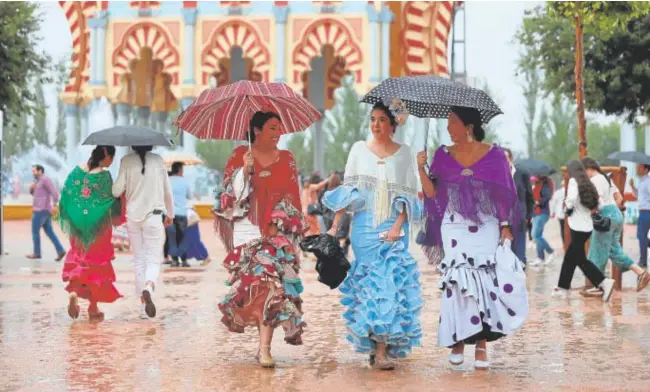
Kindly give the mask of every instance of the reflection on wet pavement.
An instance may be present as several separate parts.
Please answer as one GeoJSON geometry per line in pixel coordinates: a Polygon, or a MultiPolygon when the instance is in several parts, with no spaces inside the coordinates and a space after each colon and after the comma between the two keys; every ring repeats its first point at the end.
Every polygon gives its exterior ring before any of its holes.
{"type": "MultiPolygon", "coordinates": [[[[101,323],[88,323],[83,301],[81,318],[75,323],[68,318],[65,305],[67,296],[59,276],[61,265],[45,260],[37,264],[12,255],[0,260],[0,391],[20,390],[41,391],[67,390],[90,391],[312,391],[320,389],[343,391],[516,390],[527,391],[550,390],[650,390],[648,363],[650,351],[650,290],[636,294],[634,276],[626,273],[623,291],[615,293],[610,305],[594,298],[583,298],[575,290],[567,300],[552,299],[549,295],[558,278],[559,261],[547,268],[529,271],[530,315],[524,329],[489,346],[492,368],[485,373],[473,370],[473,347],[467,347],[465,364],[455,368],[446,363],[448,351],[435,346],[439,303],[436,275],[415,251],[421,262],[425,302],[422,318],[425,335],[423,345],[394,372],[376,372],[367,367],[365,356],[354,353],[346,341],[338,293],[317,282],[312,262],[304,262],[302,275],[305,285],[304,306],[307,324],[303,347],[288,346],[279,338],[273,345],[273,354],[279,365],[275,370],[260,369],[255,361],[256,333],[230,334],[221,323],[217,303],[227,289],[223,284],[226,275],[218,262],[210,263],[203,271],[169,270],[163,274],[164,286],[155,295],[159,317],[153,320],[139,320],[130,259],[121,255],[115,263],[118,279],[117,287],[125,297],[115,303],[101,306],[107,318],[101,323]]],[[[202,227],[213,260],[218,260],[224,254],[210,234],[210,222],[203,222],[202,227]]],[[[28,228],[13,223],[16,230],[23,230],[27,245],[13,245],[17,254],[28,245],[28,228]]],[[[582,287],[583,277],[578,272],[573,286],[582,287]]],[[[628,248],[634,249],[634,242],[628,240],[628,248]]]]}

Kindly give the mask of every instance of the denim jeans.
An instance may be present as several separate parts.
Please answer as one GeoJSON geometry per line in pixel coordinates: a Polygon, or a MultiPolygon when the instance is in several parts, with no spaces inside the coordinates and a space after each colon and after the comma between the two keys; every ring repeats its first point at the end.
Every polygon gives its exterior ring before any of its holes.
{"type": "Polygon", "coordinates": [[[53,230],[52,225],[51,213],[48,211],[34,211],[32,218],[32,234],[34,250],[34,255],[41,256],[41,246],[40,229],[42,228],[47,236],[52,242],[58,255],[65,251],[62,245],[53,230]]]}
{"type": "Polygon", "coordinates": [[[179,258],[184,261],[187,260],[187,251],[188,245],[184,235],[188,225],[188,221],[186,216],[175,216],[173,220],[173,224],[167,228],[168,254],[175,260],[179,258]]]}
{"type": "Polygon", "coordinates": [[[541,260],[545,260],[545,252],[550,254],[553,253],[553,250],[543,236],[544,227],[549,219],[549,214],[544,214],[536,215],[533,219],[533,239],[536,244],[537,257],[541,260]]]}
{"type": "Polygon", "coordinates": [[[514,253],[520,261],[521,260],[526,265],[526,241],[527,231],[524,226],[519,233],[514,233],[514,240],[512,244],[512,249],[514,253]]]}
{"type": "Polygon", "coordinates": [[[647,267],[648,241],[647,235],[650,228],[650,211],[639,211],[639,217],[637,227],[637,237],[639,241],[640,251],[640,256],[639,265],[643,267],[647,267]]]}

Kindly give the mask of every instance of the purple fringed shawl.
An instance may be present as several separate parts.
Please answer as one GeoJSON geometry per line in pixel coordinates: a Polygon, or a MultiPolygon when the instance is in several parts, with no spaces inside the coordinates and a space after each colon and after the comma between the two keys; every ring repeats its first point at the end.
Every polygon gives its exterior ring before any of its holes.
{"type": "Polygon", "coordinates": [[[434,183],[436,191],[434,198],[425,198],[426,228],[424,241],[422,245],[430,263],[439,263],[443,257],[441,225],[446,209],[478,224],[483,225],[479,213],[495,217],[501,222],[507,222],[511,225],[513,233],[517,233],[521,218],[521,212],[510,166],[503,150],[494,145],[485,156],[467,168],[462,167],[450,154],[443,145],[435,153],[429,170],[429,174],[434,183]]]}

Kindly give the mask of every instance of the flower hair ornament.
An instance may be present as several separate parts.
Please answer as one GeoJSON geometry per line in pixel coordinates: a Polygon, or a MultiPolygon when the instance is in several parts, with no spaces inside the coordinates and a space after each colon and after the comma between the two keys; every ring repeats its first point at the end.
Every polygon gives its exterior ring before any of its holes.
{"type": "Polygon", "coordinates": [[[394,98],[390,104],[389,109],[398,125],[403,126],[408,116],[409,115],[407,107],[405,102],[398,98],[394,98]]]}

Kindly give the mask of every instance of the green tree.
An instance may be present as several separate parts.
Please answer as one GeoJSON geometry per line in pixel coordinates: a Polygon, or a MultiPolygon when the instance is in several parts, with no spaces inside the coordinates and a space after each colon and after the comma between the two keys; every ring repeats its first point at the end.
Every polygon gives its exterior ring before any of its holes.
{"type": "MultiPolygon", "coordinates": [[[[495,144],[507,146],[510,144],[507,142],[502,142],[497,134],[497,130],[500,125],[500,119],[498,115],[488,123],[483,126],[486,135],[484,141],[486,143],[491,144],[495,144]]],[[[484,81],[480,84],[479,89],[483,90],[487,95],[491,97],[494,102],[499,106],[501,106],[499,97],[492,89],[486,81],[484,81]]]]}
{"type": "Polygon", "coordinates": [[[24,114],[31,115],[36,107],[36,97],[29,85],[35,81],[40,84],[49,82],[48,72],[50,60],[46,54],[37,52],[36,43],[42,17],[38,12],[39,4],[30,2],[0,2],[0,55],[0,109],[6,114],[4,122],[6,125],[11,119],[18,120],[24,114]],[[15,113],[20,115],[14,116],[8,115],[8,113],[15,113]]]}
{"type": "Polygon", "coordinates": [[[58,153],[65,154],[66,137],[65,130],[65,105],[62,99],[62,95],[69,78],[70,65],[69,56],[63,56],[57,63],[54,70],[54,82],[56,87],[57,101],[57,121],[55,134],[55,138],[53,146],[58,153]]]}
{"type": "Polygon", "coordinates": [[[558,170],[562,167],[566,165],[569,160],[578,158],[577,145],[577,123],[575,111],[566,99],[555,98],[548,114],[548,119],[543,128],[543,132],[538,133],[536,142],[538,153],[537,158],[546,162],[558,170]]]}
{"type": "Polygon", "coordinates": [[[223,172],[228,159],[234,148],[234,142],[227,140],[207,140],[205,141],[197,141],[196,148],[197,155],[205,162],[205,166],[211,169],[214,169],[223,172]]]}
{"type": "Polygon", "coordinates": [[[584,41],[584,24],[595,25],[601,33],[610,34],[627,24],[633,18],[641,16],[650,12],[650,2],[610,2],[600,1],[578,2],[562,1],[564,2],[550,2],[546,4],[551,16],[573,20],[575,31],[575,94],[577,105],[578,127],[578,136],[580,143],[585,143],[584,148],[580,148],[580,157],[587,156],[587,146],[586,123],[584,103],[583,69],[584,55],[583,45],[584,41]]]}
{"type": "Polygon", "coordinates": [[[12,158],[17,157],[28,152],[34,145],[34,141],[28,123],[28,114],[23,114],[20,116],[16,116],[9,114],[10,117],[7,122],[3,132],[4,150],[4,157],[9,170],[11,170],[11,166],[12,158]]]}
{"type": "Polygon", "coordinates": [[[352,146],[356,141],[365,139],[368,131],[368,121],[370,109],[369,105],[363,103],[359,103],[360,97],[354,87],[354,77],[349,75],[342,78],[341,83],[341,87],[335,90],[335,106],[330,110],[326,111],[323,125],[323,129],[327,135],[327,145],[335,148],[328,148],[326,158],[326,170],[329,172],[336,170],[344,170],[349,152],[352,146]]]}
{"type": "Polygon", "coordinates": [[[50,145],[47,127],[47,105],[45,101],[44,93],[42,84],[38,83],[34,85],[35,95],[35,109],[32,117],[33,121],[32,137],[35,144],[39,144],[44,146],[48,146],[50,145]]]}
{"type": "MultiPolygon", "coordinates": [[[[543,131],[544,123],[546,116],[544,108],[540,101],[542,90],[542,79],[537,64],[531,64],[530,62],[520,61],[518,68],[519,72],[522,73],[524,78],[523,91],[525,102],[524,122],[526,130],[526,153],[529,158],[536,158],[538,153],[536,147],[536,139],[538,134],[543,131]]],[[[522,60],[527,57],[523,56],[522,60]]]]}
{"type": "Polygon", "coordinates": [[[612,122],[604,125],[592,122],[590,122],[587,128],[587,137],[590,141],[589,146],[589,156],[596,160],[601,166],[618,166],[619,162],[606,158],[611,154],[617,151],[620,151],[620,136],[621,128],[619,124],[612,122]]]}
{"type": "MultiPolygon", "coordinates": [[[[650,11],[650,2],[609,2],[593,1],[591,2],[548,2],[546,9],[539,7],[527,15],[521,28],[518,32],[516,38],[525,49],[524,62],[538,64],[545,76],[544,91],[573,98],[577,101],[578,128],[579,141],[586,141],[586,123],[584,113],[585,96],[587,107],[593,110],[604,110],[609,113],[614,113],[604,105],[602,98],[607,96],[618,103],[630,101],[621,99],[633,93],[633,89],[622,89],[621,94],[609,94],[609,83],[602,85],[599,92],[596,83],[598,79],[634,74],[625,68],[638,68],[633,56],[643,56],[642,51],[622,57],[616,50],[598,50],[615,36],[628,34],[629,24],[634,24],[650,11]],[[588,56],[598,53],[606,60],[600,63],[603,69],[597,71],[589,68],[593,62],[588,56]]],[[[647,35],[647,29],[638,28],[638,37],[627,36],[631,39],[644,39],[647,35]]],[[[633,109],[626,112],[632,112],[647,104],[636,100],[633,109]]],[[[638,89],[637,79],[630,78],[629,83],[638,89]]]]}

